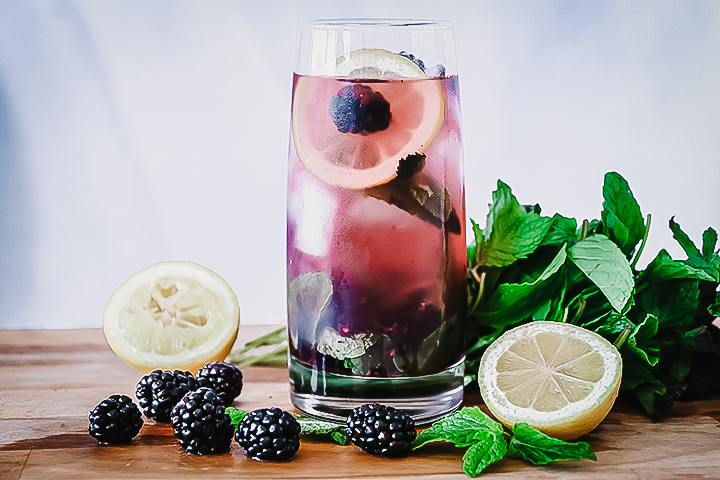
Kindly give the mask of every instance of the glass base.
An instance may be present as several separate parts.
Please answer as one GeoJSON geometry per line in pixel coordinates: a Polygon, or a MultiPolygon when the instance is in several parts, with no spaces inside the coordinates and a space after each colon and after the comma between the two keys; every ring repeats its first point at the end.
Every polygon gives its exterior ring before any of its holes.
{"type": "Polygon", "coordinates": [[[457,410],[461,405],[463,398],[464,362],[460,362],[440,373],[417,377],[401,377],[385,378],[348,376],[325,373],[312,369],[291,357],[289,371],[291,390],[291,400],[296,407],[305,413],[325,420],[344,422],[353,408],[366,403],[378,403],[395,407],[402,410],[413,418],[417,424],[427,424],[457,410]]]}

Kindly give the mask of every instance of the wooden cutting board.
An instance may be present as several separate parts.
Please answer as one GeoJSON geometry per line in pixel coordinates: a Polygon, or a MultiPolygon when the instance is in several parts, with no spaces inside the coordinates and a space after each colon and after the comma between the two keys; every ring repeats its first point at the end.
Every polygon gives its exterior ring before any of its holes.
{"type": "MultiPolygon", "coordinates": [[[[140,375],[117,359],[106,345],[100,329],[85,330],[0,331],[0,479],[82,479],[155,478],[190,479],[203,478],[262,479],[368,479],[467,478],[462,471],[462,449],[441,443],[426,446],[404,459],[384,459],[367,455],[354,446],[341,446],[322,440],[303,437],[300,450],[292,461],[284,463],[264,463],[248,460],[234,442],[232,451],[222,455],[198,457],[187,455],[177,444],[168,425],[146,421],[139,436],[127,446],[101,446],[87,434],[88,412],[108,395],[121,392],[132,397],[140,375]]],[[[482,476],[491,478],[584,479],[720,478],[720,398],[681,403],[673,407],[670,417],[660,423],[651,423],[633,403],[618,402],[603,424],[581,440],[588,441],[598,459],[557,463],[539,467],[515,459],[505,459],[489,467],[482,476]]],[[[244,370],[245,387],[235,406],[244,410],[275,406],[292,411],[285,368],[254,368],[244,370]]],[[[239,342],[243,343],[276,327],[241,327],[239,342]]],[[[468,397],[466,405],[481,405],[480,397],[468,397]]]]}

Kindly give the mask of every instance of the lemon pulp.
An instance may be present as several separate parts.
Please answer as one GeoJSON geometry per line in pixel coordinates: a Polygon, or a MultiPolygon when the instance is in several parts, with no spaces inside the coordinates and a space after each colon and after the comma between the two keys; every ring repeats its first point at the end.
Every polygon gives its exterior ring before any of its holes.
{"type": "Polygon", "coordinates": [[[621,357],[615,348],[599,335],[571,324],[555,322],[535,321],[508,331],[488,347],[481,361],[478,377],[481,393],[488,408],[500,421],[510,427],[516,423],[523,422],[549,435],[566,440],[572,440],[594,429],[604,418],[612,407],[619,389],[622,367],[621,357]]]}
{"type": "Polygon", "coordinates": [[[161,262],[141,270],[132,276],[118,288],[109,301],[104,314],[103,330],[110,348],[127,364],[144,373],[157,369],[179,369],[195,371],[209,361],[225,359],[234,343],[239,329],[239,306],[236,296],[228,284],[216,273],[200,265],[190,262],[161,262]]]}

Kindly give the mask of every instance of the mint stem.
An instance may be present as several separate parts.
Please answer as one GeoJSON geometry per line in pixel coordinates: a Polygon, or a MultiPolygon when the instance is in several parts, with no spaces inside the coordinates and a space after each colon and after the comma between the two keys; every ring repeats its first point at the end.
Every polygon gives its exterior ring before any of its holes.
{"type": "Polygon", "coordinates": [[[653,217],[649,213],[646,218],[647,218],[646,223],[646,227],[642,241],[640,246],[631,264],[631,267],[634,271],[636,265],[645,246],[648,236],[651,223],[651,218],[653,217]]]}
{"type": "Polygon", "coordinates": [[[615,341],[613,344],[617,350],[619,350],[629,337],[632,331],[632,327],[628,324],[624,329],[623,331],[615,341]]]}

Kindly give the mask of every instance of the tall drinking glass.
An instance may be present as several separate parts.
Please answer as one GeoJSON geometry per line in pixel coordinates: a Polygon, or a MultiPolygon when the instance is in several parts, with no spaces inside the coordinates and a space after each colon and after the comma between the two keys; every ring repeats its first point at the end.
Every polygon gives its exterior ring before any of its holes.
{"type": "Polygon", "coordinates": [[[466,303],[466,256],[464,192],[458,83],[452,24],[444,21],[386,20],[317,20],[299,24],[297,65],[293,83],[292,126],[289,156],[287,238],[289,369],[292,402],[304,412],[327,419],[344,420],[352,408],[364,403],[377,402],[401,408],[421,423],[428,423],[458,408],[462,400],[464,347],[463,337],[466,303]]]}

